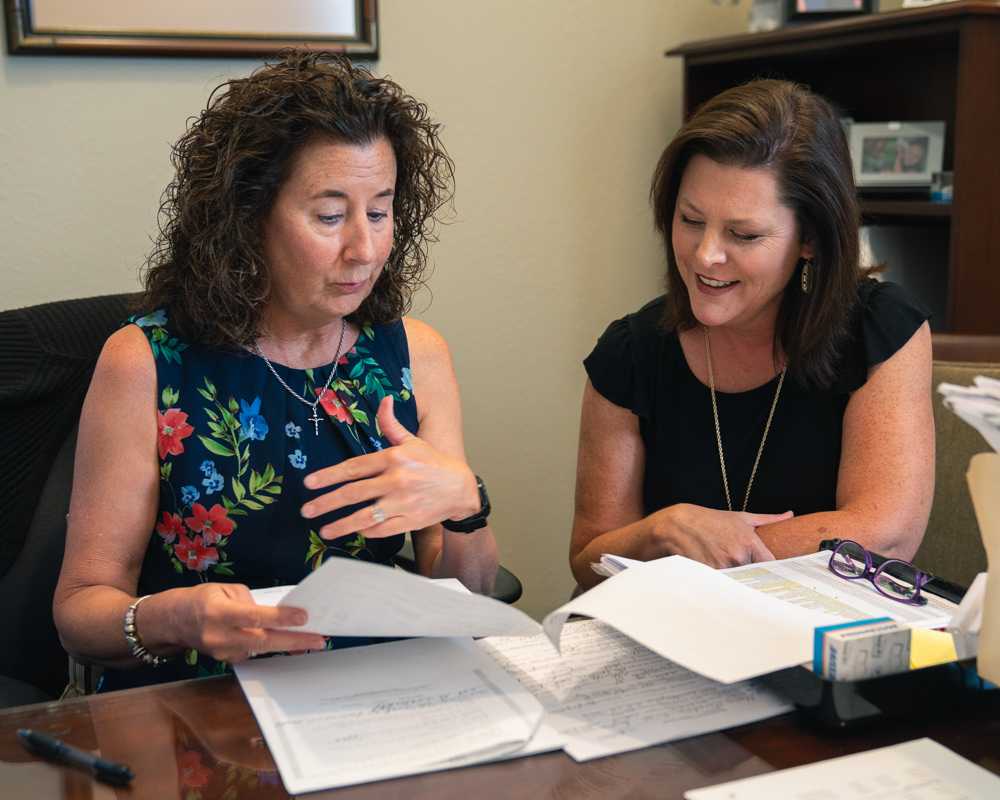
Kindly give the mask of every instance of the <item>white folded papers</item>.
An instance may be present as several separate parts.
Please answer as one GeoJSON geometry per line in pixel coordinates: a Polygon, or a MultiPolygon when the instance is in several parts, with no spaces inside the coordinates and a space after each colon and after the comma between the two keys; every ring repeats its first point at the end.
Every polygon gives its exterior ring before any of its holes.
{"type": "Polygon", "coordinates": [[[938,390],[943,396],[943,401],[953,412],[980,432],[994,450],[1000,452],[1000,380],[978,375],[974,380],[974,386],[967,387],[946,383],[939,384],[938,390]]]}
{"type": "Polygon", "coordinates": [[[236,673],[290,795],[492,760],[519,752],[530,742],[543,717],[543,707],[531,694],[467,639],[414,639],[291,657],[260,659],[236,665],[236,673]]]}

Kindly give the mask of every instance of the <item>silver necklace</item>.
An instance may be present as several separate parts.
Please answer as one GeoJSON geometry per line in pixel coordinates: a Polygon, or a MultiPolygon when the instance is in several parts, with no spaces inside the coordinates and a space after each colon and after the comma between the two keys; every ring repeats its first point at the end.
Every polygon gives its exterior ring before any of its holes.
{"type": "Polygon", "coordinates": [[[310,407],[313,415],[307,419],[314,424],[314,434],[318,436],[319,423],[321,419],[318,414],[317,407],[329,388],[336,373],[346,330],[346,320],[342,320],[342,324],[339,341],[331,370],[322,390],[313,401],[309,401],[289,386],[262,352],[255,341],[251,346],[252,351],[264,361],[270,371],[284,389],[302,403],[310,407]]]}
{"type": "MultiPolygon", "coordinates": [[[[705,339],[707,361],[711,400],[718,452],[728,510],[733,510],[728,483],[727,473],[722,443],[719,419],[716,400],[709,333],[707,327],[703,327],[705,339]]],[[[780,394],[787,369],[785,366],[782,370],[763,434],[752,469],[743,502],[742,511],[746,512],[749,496],[759,463],[769,431],[780,394]]]]}

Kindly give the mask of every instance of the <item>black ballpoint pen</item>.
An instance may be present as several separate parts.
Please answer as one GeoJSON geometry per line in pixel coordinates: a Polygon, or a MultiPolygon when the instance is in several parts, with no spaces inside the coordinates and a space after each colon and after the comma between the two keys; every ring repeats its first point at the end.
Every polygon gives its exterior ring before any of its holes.
{"type": "Polygon", "coordinates": [[[89,772],[98,780],[112,785],[125,786],[134,778],[133,772],[125,765],[105,760],[90,753],[71,746],[51,736],[28,729],[18,729],[17,734],[23,745],[31,752],[44,758],[83,769],[89,772]]]}

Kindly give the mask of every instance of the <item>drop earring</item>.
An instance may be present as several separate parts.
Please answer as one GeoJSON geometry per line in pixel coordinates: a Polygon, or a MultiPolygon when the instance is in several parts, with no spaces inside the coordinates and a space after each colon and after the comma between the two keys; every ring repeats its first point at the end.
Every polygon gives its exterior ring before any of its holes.
{"type": "Polygon", "coordinates": [[[803,294],[808,294],[812,291],[813,277],[812,273],[813,269],[813,264],[810,259],[806,259],[802,267],[800,275],[800,287],[803,294]]]}

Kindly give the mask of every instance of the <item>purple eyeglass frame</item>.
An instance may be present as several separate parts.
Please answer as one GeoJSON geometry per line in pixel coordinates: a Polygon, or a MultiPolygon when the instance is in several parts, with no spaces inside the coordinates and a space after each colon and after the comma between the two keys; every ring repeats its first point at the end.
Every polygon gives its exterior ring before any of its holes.
{"type": "MultiPolygon", "coordinates": [[[[921,590],[934,576],[924,572],[915,567],[912,563],[899,559],[888,559],[875,568],[871,553],[857,542],[850,540],[843,540],[834,549],[828,563],[828,569],[837,576],[847,580],[867,579],[881,595],[895,601],[910,605],[923,605],[927,604],[927,599],[921,595],[921,590]],[[895,564],[900,564],[910,568],[914,571],[914,592],[911,598],[903,598],[890,594],[882,590],[876,581],[887,567],[895,564]],[[854,575],[847,575],[834,569],[834,561],[839,551],[847,545],[853,545],[863,552],[865,560],[865,569],[862,574],[854,575]]],[[[890,572],[889,577],[894,579],[890,572]]]]}

